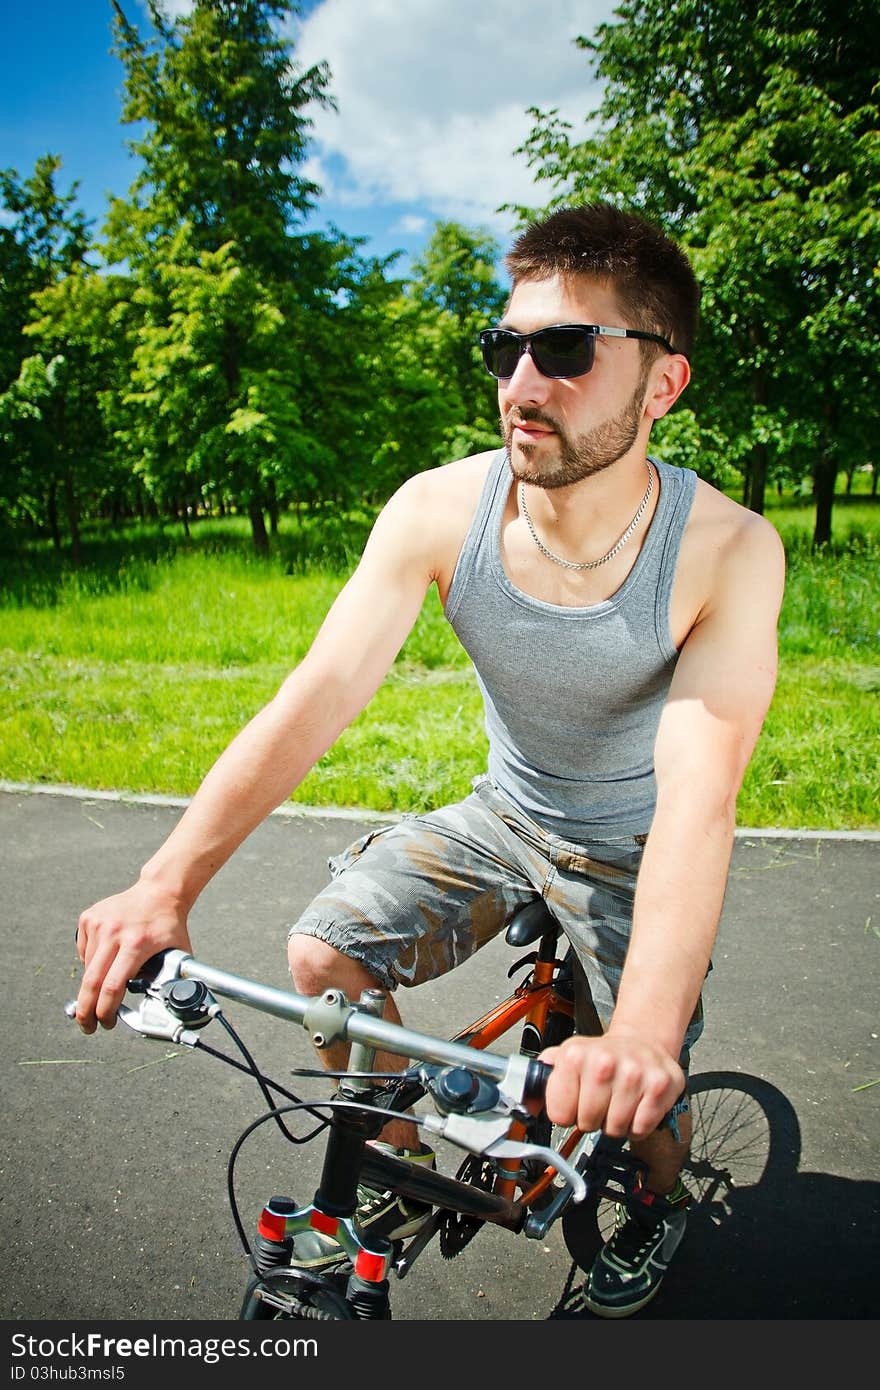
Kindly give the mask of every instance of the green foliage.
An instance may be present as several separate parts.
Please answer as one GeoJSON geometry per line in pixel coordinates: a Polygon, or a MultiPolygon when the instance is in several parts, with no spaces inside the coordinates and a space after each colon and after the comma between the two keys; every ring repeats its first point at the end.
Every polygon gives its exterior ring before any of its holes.
{"type": "Polygon", "coordinates": [[[165,499],[219,497],[231,500],[250,514],[257,546],[266,548],[264,512],[281,492],[296,487],[297,469],[321,462],[325,447],[304,422],[294,330],[305,300],[319,291],[312,272],[327,266],[309,254],[308,242],[291,233],[312,204],[315,187],[297,172],[305,157],[310,105],[327,101],[325,68],[297,75],[272,23],[289,8],[262,0],[245,0],[233,6],[210,0],[197,0],[192,12],[167,26],[157,5],[149,5],[157,39],[147,45],[117,6],[115,28],[118,52],[126,67],[126,121],[143,123],[146,133],[132,144],[143,163],[128,200],[116,200],[108,220],[109,256],[127,259],[135,275],[138,319],[132,326],[130,388],[123,394],[120,437],[151,492],[165,499]]]}
{"type": "Polygon", "coordinates": [[[448,376],[452,377],[464,409],[476,417],[495,414],[495,384],[484,370],[479,353],[478,336],[481,329],[496,322],[503,312],[506,294],[499,282],[496,267],[501,248],[493,238],[482,236],[455,222],[438,222],[422,256],[414,263],[412,276],[406,288],[407,297],[426,315],[434,314],[441,357],[437,365],[448,376]]]}
{"type": "Polygon", "coordinates": [[[30,316],[32,296],[55,282],[85,259],[89,241],[87,224],[82,214],[74,208],[76,185],[65,195],[57,189],[57,176],[61,163],[57,156],[46,155],[37,161],[33,176],[22,181],[15,169],[0,170],[0,203],[10,220],[8,225],[0,225],[0,393],[5,392],[15,380],[28,350],[23,330],[30,316]]]}
{"type": "Polygon", "coordinates": [[[102,338],[99,303],[104,293],[86,259],[90,248],[86,220],[73,206],[76,188],[64,195],[55,186],[61,160],[48,155],[38,160],[32,177],[21,182],[13,169],[0,173],[0,195],[13,221],[0,233],[0,369],[0,517],[8,523],[48,515],[56,543],[60,543],[59,508],[66,514],[68,532],[74,548],[78,546],[81,478],[88,458],[101,455],[100,390],[109,383],[101,376],[105,361],[97,340],[102,338]]]}
{"type": "Polygon", "coordinates": [[[308,110],[315,104],[332,104],[326,90],[330,74],[325,64],[300,73],[291,61],[291,45],[280,37],[277,23],[295,7],[272,0],[196,0],[191,10],[169,25],[157,0],[147,0],[156,39],[146,42],[114,1],[115,49],[126,70],[123,121],[142,126],[143,133],[130,143],[143,164],[128,200],[114,204],[110,230],[125,242],[118,248],[130,257],[144,257],[148,246],[158,254],[163,240],[186,222],[196,251],[214,252],[229,241],[238,247],[241,261],[264,275],[289,275],[297,267],[285,233],[303,218],[319,189],[301,174],[311,122],[308,110]]]}
{"type": "Polygon", "coordinates": [[[501,314],[505,296],[497,277],[496,263],[499,249],[494,240],[453,222],[438,222],[422,256],[415,263],[411,274],[385,306],[378,339],[383,349],[364,369],[375,375],[379,389],[374,407],[382,438],[371,468],[380,490],[374,497],[385,495],[415,471],[442,463],[477,449],[498,446],[496,386],[481,365],[478,348],[478,332],[501,314]]]}
{"type": "Polygon", "coordinates": [[[248,0],[234,6],[201,0],[170,27],[151,5],[157,38],[147,45],[118,10],[116,48],[127,69],[124,118],[146,128],[134,146],[144,165],[128,199],[114,202],[108,221],[108,257],[129,263],[135,283],[128,332],[129,380],[118,395],[115,436],[148,494],[165,510],[230,507],[249,515],[257,548],[267,551],[266,515],[275,526],[283,509],[379,502],[410,473],[446,457],[448,431],[455,426],[486,431],[488,388],[474,358],[475,322],[500,301],[493,275],[494,244],[452,224],[442,224],[414,281],[405,285],[388,278],[393,261],[363,257],[359,244],[337,233],[305,235],[298,229],[318,190],[297,172],[306,154],[311,107],[327,101],[328,72],[322,64],[298,75],[276,23],[290,7],[248,0]]]}
{"type": "Polygon", "coordinates": [[[0,191],[13,221],[0,230],[0,525],[50,536],[78,561],[83,527],[93,518],[178,517],[186,530],[197,516],[238,514],[248,519],[255,549],[267,553],[287,511],[306,521],[322,509],[375,508],[411,473],[497,442],[495,388],[477,360],[476,334],[504,303],[494,269],[499,249],[491,238],[453,223],[441,223],[410,278],[395,278],[395,257],[371,258],[341,232],[306,233],[303,222],[320,192],[303,173],[314,108],[330,103],[327,66],[298,69],[283,22],[296,7],[267,0],[200,0],[175,20],[151,0],[146,38],[114,3],[114,47],[124,67],[123,121],[132,127],[139,170],[127,196],[111,200],[101,243],[91,246],[74,195],[57,191],[58,158],[47,155],[25,182],[12,170],[0,176],[0,191]]]}
{"type": "Polygon", "coordinates": [[[817,484],[816,543],[829,539],[835,475],[850,457],[872,462],[876,451],[870,403],[880,361],[880,161],[876,56],[880,48],[880,11],[866,0],[845,3],[761,0],[629,0],[591,37],[578,40],[605,86],[601,107],[588,117],[588,133],[579,141],[556,111],[532,111],[536,123],[523,148],[536,175],[554,189],[549,205],[609,196],[663,224],[686,247],[703,286],[702,325],[688,401],[700,425],[720,441],[724,458],[746,475],[748,503],[761,511],[767,479],[809,473],[817,484]]]}
{"type": "Polygon", "coordinates": [[[672,466],[692,469],[714,486],[723,489],[730,487],[736,474],[728,461],[730,457],[729,443],[710,421],[702,420],[692,409],[679,406],[656,423],[651,434],[650,451],[672,466]]]}

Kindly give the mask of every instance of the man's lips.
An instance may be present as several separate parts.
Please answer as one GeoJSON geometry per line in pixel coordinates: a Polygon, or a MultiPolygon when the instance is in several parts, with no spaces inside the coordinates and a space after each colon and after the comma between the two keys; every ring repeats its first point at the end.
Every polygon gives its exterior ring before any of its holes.
{"type": "Polygon", "coordinates": [[[543,425],[527,421],[521,422],[512,422],[512,429],[514,433],[518,432],[533,441],[553,433],[554,431],[543,425]]]}

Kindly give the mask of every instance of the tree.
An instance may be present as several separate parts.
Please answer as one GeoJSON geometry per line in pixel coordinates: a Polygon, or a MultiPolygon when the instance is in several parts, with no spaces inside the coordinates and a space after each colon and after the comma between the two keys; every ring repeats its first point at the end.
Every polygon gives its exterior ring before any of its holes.
{"type": "Polygon", "coordinates": [[[69,533],[76,546],[79,537],[75,479],[67,466],[56,470],[59,422],[56,395],[71,366],[58,342],[45,355],[35,354],[29,338],[45,309],[45,297],[87,273],[87,259],[90,249],[89,222],[75,205],[77,184],[64,194],[56,188],[61,159],[48,153],[37,161],[33,175],[23,181],[13,168],[0,172],[0,198],[13,221],[0,229],[0,506],[8,519],[49,527],[57,546],[61,544],[57,505],[57,486],[64,484],[69,533]]]}
{"type": "Polygon", "coordinates": [[[138,467],[164,490],[185,484],[192,490],[225,494],[249,513],[256,549],[267,550],[266,510],[271,507],[279,459],[306,468],[320,446],[301,408],[297,340],[304,338],[303,317],[325,290],[310,277],[327,259],[312,253],[313,239],[295,235],[318,190],[298,170],[306,155],[310,104],[328,102],[326,67],[299,72],[291,64],[290,45],[279,36],[277,22],[297,7],[268,0],[197,0],[191,12],[168,26],[156,0],[148,0],[157,39],[146,44],[114,0],[116,47],[126,69],[125,121],[144,123],[146,133],[131,143],[143,166],[128,199],[114,202],[107,224],[109,257],[127,262],[137,282],[135,301],[141,315],[133,355],[132,389],[126,395],[129,447],[139,449],[138,467]]]}
{"type": "Polygon", "coordinates": [[[80,519],[86,510],[93,511],[126,487],[126,477],[117,460],[110,424],[114,400],[128,363],[119,350],[119,323],[125,312],[127,284],[81,264],[60,280],[34,296],[35,315],[25,331],[34,348],[24,360],[18,377],[0,404],[5,415],[21,424],[29,445],[28,466],[20,471],[18,507],[33,499],[33,508],[46,521],[56,547],[62,546],[62,514],[74,566],[80,564],[80,519]]]}
{"type": "Polygon", "coordinates": [[[557,112],[532,111],[536,123],[523,149],[538,176],[556,189],[550,204],[610,195],[661,223],[688,249],[704,289],[695,378],[688,400],[700,422],[726,441],[726,453],[744,471],[746,503],[761,512],[769,469],[787,466],[797,448],[811,458],[817,502],[815,543],[829,540],[834,479],[849,449],[871,458],[867,386],[880,366],[878,325],[880,242],[880,138],[877,131],[877,59],[880,52],[880,11],[865,0],[629,0],[616,10],[619,22],[599,26],[593,38],[579,39],[605,89],[587,136],[576,142],[557,112]]]}
{"type": "Polygon", "coordinates": [[[495,430],[498,411],[495,383],[482,365],[478,343],[479,330],[495,323],[504,311],[507,294],[498,277],[499,246],[495,239],[456,222],[438,221],[430,240],[416,263],[405,293],[424,317],[434,321],[438,337],[438,370],[449,379],[459,400],[456,428],[470,428],[479,434],[495,430]]]}
{"type": "Polygon", "coordinates": [[[413,264],[413,273],[406,286],[405,298],[412,307],[413,328],[433,370],[455,394],[454,414],[443,432],[444,449],[454,442],[453,453],[497,441],[497,387],[482,365],[478,343],[479,330],[496,322],[502,314],[507,295],[498,278],[497,264],[501,248],[493,238],[452,221],[439,221],[421,257],[413,264]]]}

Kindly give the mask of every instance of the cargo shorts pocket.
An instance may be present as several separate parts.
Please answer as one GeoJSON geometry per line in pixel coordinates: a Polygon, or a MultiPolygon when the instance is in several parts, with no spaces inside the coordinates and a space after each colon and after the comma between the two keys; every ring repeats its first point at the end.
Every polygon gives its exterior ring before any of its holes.
{"type": "Polygon", "coordinates": [[[368,832],[360,837],[339,853],[330,857],[327,862],[331,876],[335,879],[359,860],[367,848],[380,837],[388,832],[393,827],[385,826],[368,832]]]}

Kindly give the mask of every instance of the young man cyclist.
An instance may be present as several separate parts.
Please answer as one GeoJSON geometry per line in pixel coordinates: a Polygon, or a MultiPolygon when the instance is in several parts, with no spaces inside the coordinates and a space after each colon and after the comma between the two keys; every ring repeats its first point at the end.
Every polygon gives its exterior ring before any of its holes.
{"type": "MultiPolygon", "coordinates": [[[[201,890],[242,841],[292,790],[377,691],[435,584],[448,619],[473,661],[485,705],[489,766],[465,801],[370,834],[331,864],[333,879],[289,931],[289,961],[295,988],[311,996],[333,985],[355,999],[365,987],[415,985],[454,967],[503,929],[518,906],[542,894],[575,948],[580,974],[578,1033],[544,1055],[554,1066],[545,1102],[552,1121],[625,1136],[649,1169],[644,1208],[621,1221],[587,1279],[586,1304],[602,1317],[626,1317],[653,1297],[684,1231],[686,1196],[680,1177],[690,1135],[686,1080],[690,1049],[702,1030],[701,993],[722,908],[733,840],[737,794],[775,687],[777,622],[784,581],[783,550],[774,528],[686,470],[670,467],[647,454],[652,424],[668,412],[687,385],[700,295],[686,257],[656,228],[607,204],[564,209],[525,229],[506,259],[513,286],[503,321],[480,336],[484,362],[497,381],[503,448],[415,474],[381,511],[356,571],[336,599],[306,657],[218,760],[174,830],[130,888],[82,913],[77,942],[85,967],[77,1009],[82,1028],[111,1027],[128,978],[161,947],[191,949],[186,918],[201,890]]],[[[362,1192],[361,1219],[394,1238],[413,1232],[427,1215],[382,1193],[362,1192]]],[[[394,1121],[382,1140],[430,1163],[408,1121],[394,1121]]],[[[328,1067],[345,1065],[345,1049],[338,1044],[323,1053],[328,1067]]],[[[380,1055],[378,1067],[401,1067],[400,1059],[380,1055]]],[[[401,1018],[389,992],[385,1017],[401,1018]]]]}

